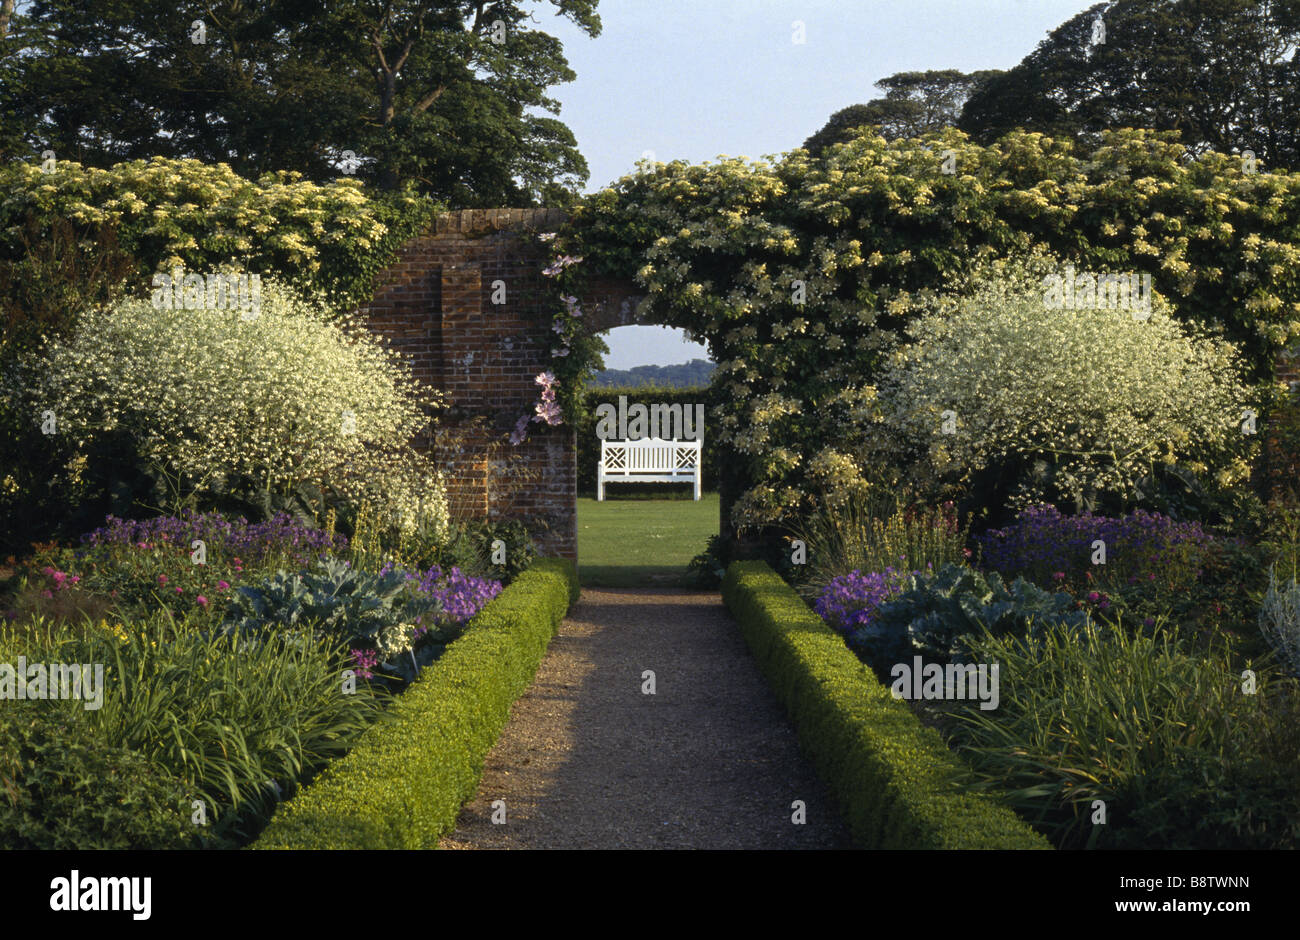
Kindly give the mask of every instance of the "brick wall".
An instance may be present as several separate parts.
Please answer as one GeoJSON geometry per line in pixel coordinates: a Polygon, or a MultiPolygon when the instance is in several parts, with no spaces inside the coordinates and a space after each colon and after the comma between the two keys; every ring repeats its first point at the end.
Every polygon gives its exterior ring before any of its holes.
{"type": "MultiPolygon", "coordinates": [[[[541,518],[550,529],[541,539],[543,552],[576,559],[576,449],[571,428],[531,425],[529,439],[515,448],[504,441],[520,415],[531,413],[540,390],[533,378],[549,366],[551,316],[537,309],[544,284],[540,272],[547,262],[520,233],[552,231],[567,217],[562,210],[540,209],[459,210],[439,216],[431,231],[409,242],[379,279],[374,299],[358,312],[410,360],[419,380],[448,395],[450,407],[440,418],[435,439],[421,441],[449,471],[452,512],[462,518],[541,518]],[[493,303],[493,294],[503,286],[505,303],[493,303]]],[[[602,280],[583,301],[584,311],[591,303],[593,330],[637,321],[637,299],[628,284],[602,280]]]]}

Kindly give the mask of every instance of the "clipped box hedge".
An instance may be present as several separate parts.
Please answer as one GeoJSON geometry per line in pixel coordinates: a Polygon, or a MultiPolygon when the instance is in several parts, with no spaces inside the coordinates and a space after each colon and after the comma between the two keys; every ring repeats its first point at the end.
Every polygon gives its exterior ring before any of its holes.
{"type": "Polygon", "coordinates": [[[905,702],[896,698],[843,642],[765,562],[733,562],[723,582],[723,595],[761,669],[795,724],[803,749],[841,806],[856,844],[868,849],[1047,849],[1051,844],[1009,809],[957,788],[952,779],[961,766],[935,730],[922,726],[905,702]]]}
{"type": "Polygon", "coordinates": [[[391,705],[392,715],[366,731],[355,747],[280,809],[252,848],[263,849],[412,849],[436,847],[438,839],[453,828],[462,805],[476,793],[487,751],[496,743],[512,705],[530,684],[555,631],[579,591],[576,569],[571,561],[543,558],[523,573],[473,619],[464,634],[391,705]]]}

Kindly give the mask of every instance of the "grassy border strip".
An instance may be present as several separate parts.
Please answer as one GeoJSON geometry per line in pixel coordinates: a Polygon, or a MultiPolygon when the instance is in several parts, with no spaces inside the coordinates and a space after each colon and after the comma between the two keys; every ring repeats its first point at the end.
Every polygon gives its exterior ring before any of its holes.
{"type": "Polygon", "coordinates": [[[905,703],[896,699],[844,643],[765,562],[733,562],[723,582],[722,593],[765,677],[795,723],[802,747],[841,806],[855,842],[865,848],[916,849],[1048,849],[1051,844],[1012,811],[985,798],[958,790],[951,780],[961,766],[934,730],[921,725],[905,703]]]}
{"type": "Polygon", "coordinates": [[[349,754],[328,766],[304,791],[281,807],[252,848],[263,849],[411,849],[435,847],[439,838],[454,827],[462,804],[475,794],[488,750],[496,743],[512,705],[531,683],[555,630],[579,592],[575,564],[563,559],[540,559],[475,616],[465,633],[391,705],[392,717],[367,730],[349,754]]]}

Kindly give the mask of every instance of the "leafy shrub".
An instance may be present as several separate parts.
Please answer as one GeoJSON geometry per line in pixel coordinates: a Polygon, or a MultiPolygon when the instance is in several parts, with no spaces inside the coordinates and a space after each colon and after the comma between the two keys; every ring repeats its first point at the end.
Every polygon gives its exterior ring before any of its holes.
{"type": "Polygon", "coordinates": [[[1010,577],[1022,576],[1044,585],[1064,580],[1083,581],[1086,574],[1116,586],[1136,580],[1164,579],[1173,591],[1187,588],[1197,580],[1213,537],[1196,522],[1182,522],[1140,510],[1120,518],[1090,515],[1066,516],[1050,505],[1033,505],[1021,511],[1013,525],[989,531],[978,537],[981,565],[1010,577]],[[1093,565],[1094,541],[1105,542],[1105,565],[1093,565]]]}
{"type": "Polygon", "coordinates": [[[688,565],[686,579],[689,584],[702,588],[712,588],[718,586],[724,577],[730,554],[729,539],[720,533],[709,537],[704,551],[694,556],[688,565]]]}
{"type": "Polygon", "coordinates": [[[307,630],[333,639],[337,644],[377,650],[386,664],[413,650],[422,619],[426,614],[433,622],[441,608],[437,599],[417,596],[410,590],[408,573],[390,568],[377,574],[366,574],[337,559],[325,559],[317,563],[317,571],[280,572],[257,585],[241,587],[233,597],[222,629],[225,634],[261,636],[282,631],[307,630]]]}
{"type": "Polygon", "coordinates": [[[1007,808],[957,787],[961,767],[934,730],[921,725],[906,703],[895,698],[777,574],[762,562],[737,562],[730,566],[721,593],[765,676],[798,731],[801,744],[842,809],[856,843],[867,849],[1047,849],[1047,842],[1007,808]]]}
{"type": "Polygon", "coordinates": [[[105,692],[102,708],[83,713],[97,740],[134,753],[159,769],[163,778],[182,781],[185,793],[184,820],[188,827],[194,800],[203,800],[208,825],[199,832],[204,845],[227,846],[244,842],[263,824],[278,800],[350,748],[357,735],[382,717],[380,691],[362,682],[345,695],[343,672],[350,665],[336,644],[293,636],[269,636],[261,639],[226,637],[200,632],[161,614],[147,620],[107,624],[87,630],[45,623],[0,632],[0,648],[6,660],[20,652],[32,661],[104,663],[105,692]]]}
{"type": "Polygon", "coordinates": [[[34,413],[55,412],[58,432],[86,476],[97,474],[102,491],[109,492],[119,473],[145,472],[160,490],[159,499],[175,503],[225,501],[269,515],[278,499],[320,517],[331,499],[353,504],[367,498],[387,509],[385,524],[406,532],[426,523],[446,529],[446,502],[440,475],[408,442],[429,423],[424,409],[436,401],[411,374],[399,355],[356,322],[334,322],[326,309],[303,301],[270,279],[263,284],[261,310],[251,317],[209,295],[198,309],[160,309],[147,300],[128,299],[84,315],[70,338],[53,342],[30,404],[34,413]]]}
{"type": "Polygon", "coordinates": [[[936,661],[964,656],[968,639],[989,630],[993,635],[1036,633],[1048,625],[1059,624],[1075,630],[1088,623],[1088,614],[1076,608],[1075,599],[1064,593],[1049,593],[1018,577],[1009,588],[996,573],[985,574],[951,563],[933,574],[913,574],[906,577],[894,599],[881,602],[869,622],[852,633],[849,642],[879,669],[919,654],[936,661]]]}
{"type": "MultiPolygon", "coordinates": [[[[972,768],[975,786],[1003,791],[1024,816],[1050,835],[1058,847],[1124,845],[1157,848],[1172,844],[1161,838],[1194,839],[1195,825],[1170,832],[1160,820],[1180,810],[1198,814],[1211,804],[1217,813],[1236,796],[1215,791],[1229,777],[1213,767],[1227,768],[1248,752],[1240,746],[1268,708],[1264,695],[1244,695],[1230,639],[1194,652],[1169,631],[1136,632],[1119,623],[1091,622],[1081,627],[1057,621],[1030,637],[982,635],[971,643],[971,655],[982,661],[1000,663],[1002,680],[999,709],[987,712],[963,707],[954,712],[953,742],[972,768]],[[1094,799],[1106,801],[1107,825],[1091,825],[1094,799]]],[[[1260,673],[1261,686],[1269,686],[1268,673],[1260,673]]]]}
{"type": "MultiPolygon", "coordinates": [[[[597,276],[635,277],[647,296],[646,313],[708,339],[722,396],[712,427],[752,495],[735,504],[758,525],[807,508],[822,469],[847,487],[859,480],[863,452],[878,434],[869,418],[872,384],[891,339],[902,335],[911,315],[899,300],[942,288],[983,254],[1027,250],[1038,243],[1084,270],[1150,273],[1155,292],[1175,300],[1178,321],[1220,331],[1242,351],[1254,379],[1269,379],[1276,351],[1300,334],[1300,283],[1291,277],[1292,219],[1276,207],[1294,203],[1300,180],[1296,173],[1244,173],[1239,155],[1189,152],[1172,133],[1127,129],[1104,133],[1099,147],[1084,149],[1061,137],[1015,131],[984,147],[953,129],[908,140],[866,134],[816,157],[797,149],[776,162],[729,159],[692,166],[679,160],[625,177],[587,199],[556,240],[597,276]],[[939,154],[950,149],[961,172],[944,175],[939,154]]],[[[1107,357],[1095,383],[1109,388],[1113,369],[1132,375],[1127,361],[1107,357]]],[[[1177,364],[1151,386],[1176,385],[1177,364]]]]}
{"type": "Polygon", "coordinates": [[[952,502],[933,509],[920,506],[904,506],[893,493],[884,498],[870,496],[869,491],[854,493],[834,502],[827,500],[810,515],[798,535],[807,545],[808,583],[820,588],[849,571],[874,572],[905,568],[915,570],[936,569],[950,563],[961,563],[970,554],[965,548],[966,533],[960,528],[952,502]]]}
{"type": "Polygon", "coordinates": [[[346,757],[327,768],[318,779],[279,811],[254,848],[435,848],[439,838],[454,827],[462,804],[477,791],[485,756],[498,739],[514,701],[528,688],[560,620],[578,596],[577,573],[571,561],[545,558],[525,572],[473,620],[465,634],[390,707],[391,723],[373,728],[346,757]]]}
{"type": "Polygon", "coordinates": [[[911,343],[900,349],[877,383],[886,423],[923,454],[921,466],[939,480],[970,486],[982,480],[996,480],[996,495],[979,497],[999,509],[1004,495],[1015,505],[1068,499],[1079,512],[1106,498],[1129,504],[1140,498],[1140,484],[1157,466],[1182,464],[1226,487],[1249,477],[1246,440],[1239,426],[1249,395],[1239,378],[1243,365],[1234,347],[1176,323],[1159,297],[1143,315],[1104,306],[1077,308],[1046,305],[1043,276],[1057,268],[1054,261],[1045,258],[999,265],[974,281],[967,292],[943,296],[907,328],[911,343]]]}
{"type": "MultiPolygon", "coordinates": [[[[423,567],[430,562],[443,569],[458,568],[467,574],[509,583],[530,567],[537,558],[537,550],[529,522],[515,520],[478,520],[459,523],[453,526],[452,535],[440,546],[423,554],[413,567],[423,567]],[[493,544],[499,540],[504,543],[505,563],[501,564],[494,562],[494,556],[498,557],[493,544]]],[[[537,526],[541,520],[530,522],[537,526]]]]}
{"type": "Polygon", "coordinates": [[[178,266],[205,271],[239,258],[253,271],[290,278],[306,293],[327,295],[331,304],[345,310],[371,299],[375,277],[408,239],[424,226],[439,207],[429,201],[406,194],[380,195],[366,191],[358,179],[341,178],[325,184],[312,183],[296,173],[272,173],[256,181],[242,178],[225,164],[207,164],[197,159],[156,158],[120,162],[104,170],[60,160],[56,174],[44,174],[37,163],[13,162],[0,169],[0,190],[7,195],[0,207],[0,256],[21,257],[24,233],[35,224],[40,235],[67,219],[80,226],[105,226],[114,229],[120,250],[137,261],[146,275],[178,266]]]}
{"type": "Polygon", "coordinates": [[[1259,611],[1259,625],[1262,632],[1282,662],[1292,675],[1300,676],[1300,586],[1293,576],[1285,585],[1280,587],[1274,569],[1270,567],[1268,588],[1259,611]]]}
{"type": "Polygon", "coordinates": [[[179,848],[194,844],[198,832],[190,822],[190,803],[184,783],[147,758],[127,748],[106,741],[88,721],[80,703],[26,703],[6,702],[0,713],[0,843],[8,849],[74,850],[179,848]]]}

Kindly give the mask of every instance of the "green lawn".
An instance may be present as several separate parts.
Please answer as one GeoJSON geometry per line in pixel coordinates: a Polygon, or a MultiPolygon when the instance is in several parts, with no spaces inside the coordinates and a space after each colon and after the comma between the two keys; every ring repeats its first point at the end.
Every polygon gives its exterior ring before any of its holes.
{"type": "Polygon", "coordinates": [[[581,584],[594,587],[684,586],[685,569],[693,557],[705,549],[708,538],[718,533],[720,508],[718,493],[705,493],[699,502],[680,498],[658,499],[616,497],[607,491],[607,500],[602,503],[592,498],[577,499],[578,559],[581,584]]]}

